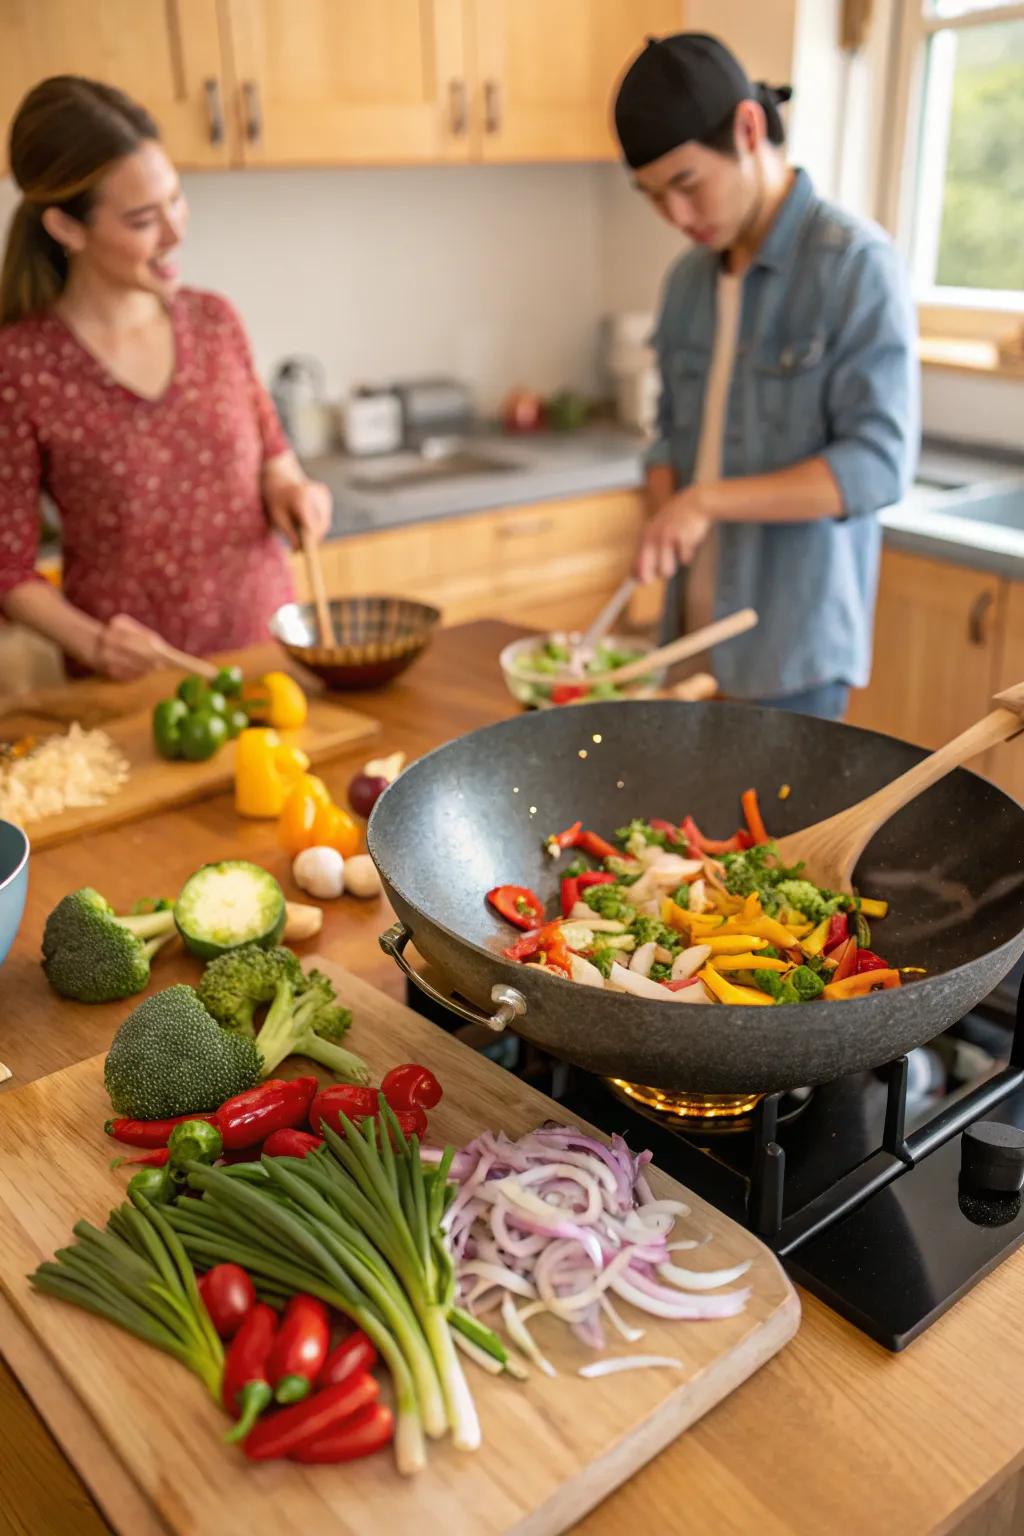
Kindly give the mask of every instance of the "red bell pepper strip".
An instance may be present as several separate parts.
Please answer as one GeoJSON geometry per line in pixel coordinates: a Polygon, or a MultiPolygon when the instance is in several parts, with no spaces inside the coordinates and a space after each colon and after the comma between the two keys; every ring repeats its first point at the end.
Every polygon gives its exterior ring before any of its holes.
{"type": "Polygon", "coordinates": [[[157,1148],[166,1147],[171,1133],[175,1126],[190,1120],[205,1120],[212,1124],[217,1122],[213,1113],[199,1115],[195,1114],[156,1120],[139,1120],[122,1117],[106,1120],[104,1127],[105,1133],[115,1139],[132,1146],[144,1148],[157,1148]]]}
{"type": "Polygon", "coordinates": [[[435,1075],[426,1067],[416,1063],[406,1063],[394,1067],[387,1072],[381,1082],[380,1090],[393,1110],[417,1108],[427,1110],[435,1108],[443,1097],[443,1090],[435,1075]]]}
{"type": "Polygon", "coordinates": [[[218,1336],[225,1340],[232,1339],[256,1304],[255,1290],[251,1279],[244,1269],[233,1263],[222,1263],[215,1266],[197,1279],[198,1290],[218,1336]]]}
{"type": "Polygon", "coordinates": [[[750,788],[741,795],[741,804],[748,831],[755,845],[763,844],[769,841],[759,806],[756,789],[750,788]]]}
{"type": "Polygon", "coordinates": [[[376,1115],[379,1110],[379,1092],[374,1088],[348,1084],[333,1084],[319,1091],[313,1099],[309,1113],[309,1123],[315,1133],[319,1134],[322,1122],[326,1122],[332,1130],[339,1132],[338,1112],[343,1111],[350,1120],[357,1121],[367,1115],[376,1115]]]}
{"type": "Polygon", "coordinates": [[[682,843],[685,839],[685,835],[680,827],[664,819],[651,817],[649,823],[654,830],[662,832],[674,844],[682,843]]]}
{"type": "Polygon", "coordinates": [[[561,833],[550,835],[546,840],[547,844],[563,851],[569,849],[578,847],[582,828],[582,822],[578,821],[561,833]]]}
{"type": "Polygon", "coordinates": [[[352,1461],[374,1453],[390,1443],[394,1435],[394,1416],[387,1404],[376,1402],[368,1405],[333,1428],[316,1435],[292,1452],[290,1459],[305,1464],[330,1464],[352,1461]]]}
{"type": "Polygon", "coordinates": [[[873,970],[889,969],[888,962],[871,950],[859,947],[856,962],[856,975],[873,970]]]}
{"type": "Polygon", "coordinates": [[[515,926],[525,930],[530,930],[542,925],[544,914],[543,904],[534,892],[525,886],[505,885],[493,889],[487,893],[486,899],[502,917],[515,926]]]}
{"type": "Polygon", "coordinates": [[[580,834],[578,845],[583,851],[598,859],[604,859],[620,856],[620,850],[593,831],[585,830],[580,834]]]}
{"type": "Polygon", "coordinates": [[[222,1392],[224,1407],[239,1421],[225,1437],[228,1442],[243,1440],[272,1400],[273,1394],[267,1374],[267,1363],[277,1330],[277,1318],[272,1308],[263,1303],[256,1303],[234,1337],[226,1354],[222,1392]]]}
{"type": "Polygon", "coordinates": [[[834,949],[847,942],[850,936],[849,918],[845,912],[836,912],[830,918],[823,952],[827,954],[834,949]]]}
{"type": "Polygon", "coordinates": [[[327,1356],[317,1378],[316,1384],[318,1388],[335,1385],[358,1373],[370,1371],[377,1362],[377,1352],[373,1344],[361,1330],[356,1330],[335,1347],[327,1356]]]}
{"type": "Polygon", "coordinates": [[[360,1374],[323,1389],[303,1401],[288,1407],[257,1424],[245,1441],[244,1450],[247,1457],[259,1461],[289,1456],[306,1443],[325,1433],[377,1399],[380,1388],[375,1378],[367,1374],[360,1374]]]}
{"type": "Polygon", "coordinates": [[[267,1375],[278,1403],[295,1404],[307,1397],[328,1353],[330,1341],[330,1324],[326,1305],[316,1297],[300,1293],[292,1297],[286,1306],[267,1364],[267,1375]]]}
{"type": "Polygon", "coordinates": [[[262,1156],[286,1156],[304,1158],[312,1151],[323,1145],[323,1137],[295,1128],[282,1128],[272,1133],[263,1144],[262,1156]]]}
{"type": "Polygon", "coordinates": [[[536,930],[503,952],[506,958],[521,961],[543,956],[546,963],[568,975],[571,971],[568,948],[562,936],[560,924],[554,921],[536,930]]]}
{"type": "Polygon", "coordinates": [[[170,1149],[166,1147],[153,1148],[148,1152],[138,1157],[130,1158],[118,1157],[112,1160],[110,1165],[111,1169],[124,1166],[164,1167],[170,1158],[170,1149]]]}
{"type": "Polygon", "coordinates": [[[675,980],[669,979],[663,980],[661,984],[668,990],[674,992],[678,992],[696,984],[700,978],[695,976],[688,978],[675,980]]]}
{"type": "Polygon", "coordinates": [[[682,830],[693,856],[698,857],[704,854],[711,856],[742,851],[751,845],[749,834],[741,830],[728,839],[721,840],[704,837],[691,816],[687,816],[682,825],[682,830]]]}
{"type": "Polygon", "coordinates": [[[587,690],[585,686],[580,684],[563,684],[555,684],[550,695],[552,705],[562,705],[577,701],[585,696],[587,690]]]}
{"type": "Polygon", "coordinates": [[[617,883],[619,879],[618,875],[608,872],[593,871],[584,873],[577,877],[577,883],[580,892],[596,885],[617,883]]]}
{"type": "Polygon", "coordinates": [[[261,1143],[275,1130],[304,1124],[318,1086],[317,1079],[311,1075],[287,1081],[270,1079],[222,1103],[212,1120],[221,1134],[225,1148],[231,1151],[261,1143]]]}
{"type": "Polygon", "coordinates": [[[579,883],[579,877],[563,877],[561,881],[560,894],[560,900],[561,914],[564,919],[570,917],[573,909],[579,899],[580,888],[579,883]]]}
{"type": "Polygon", "coordinates": [[[856,939],[851,936],[842,947],[836,950],[831,958],[835,959],[837,964],[829,979],[831,983],[841,981],[857,973],[858,967],[858,947],[856,939]]]}

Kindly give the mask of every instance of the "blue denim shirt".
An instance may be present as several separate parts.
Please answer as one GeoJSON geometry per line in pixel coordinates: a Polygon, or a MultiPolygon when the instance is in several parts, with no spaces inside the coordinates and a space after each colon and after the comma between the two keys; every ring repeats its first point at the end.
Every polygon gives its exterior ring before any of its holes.
{"type": "MultiPolygon", "coordinates": [[[[832,681],[864,687],[870,676],[872,627],[882,535],[876,514],[906,493],[919,443],[915,318],[904,265],[884,231],[819,199],[806,172],[797,171],[794,184],[744,280],[740,323],[722,444],[722,475],[728,478],[779,470],[815,456],[827,461],[841,491],[843,516],[809,523],[718,524],[715,616],[750,605],[760,613],[759,627],[715,651],[713,664],[723,690],[738,698],[771,698],[795,694],[832,681]]],[[[700,248],[685,253],[669,272],[654,341],[663,380],[656,438],[646,462],[672,464],[682,487],[692,481],[714,334],[718,255],[700,248]]]]}

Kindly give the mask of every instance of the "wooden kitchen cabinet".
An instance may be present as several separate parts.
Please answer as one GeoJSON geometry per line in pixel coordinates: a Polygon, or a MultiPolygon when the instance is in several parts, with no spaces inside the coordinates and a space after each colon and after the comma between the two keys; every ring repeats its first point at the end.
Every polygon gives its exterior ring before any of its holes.
{"type": "MultiPolygon", "coordinates": [[[[933,748],[942,745],[985,713],[997,674],[1003,582],[986,573],[889,549],[883,555],[875,626],[873,675],[868,689],[853,693],[847,721],[933,748]]],[[[1024,650],[1024,617],[1020,618],[1020,647],[1024,650]]]]}
{"type": "MultiPolygon", "coordinates": [[[[1024,582],[1007,582],[1004,589],[1000,643],[995,683],[997,691],[1024,681],[1024,582]]],[[[1024,804],[1024,738],[1019,738],[991,751],[984,770],[1000,787],[1017,800],[1024,804]]]]}
{"type": "Polygon", "coordinates": [[[485,161],[526,160],[618,159],[619,151],[609,122],[612,91],[632,54],[642,45],[646,35],[679,31],[683,24],[682,0],[471,0],[467,11],[476,67],[473,120],[475,140],[485,161]]]}
{"type": "Polygon", "coordinates": [[[213,167],[229,165],[233,149],[227,98],[227,83],[218,22],[218,0],[2,0],[0,7],[0,119],[6,127],[26,92],[43,78],[58,73],[75,73],[112,83],[146,105],[160,125],[169,154],[183,167],[213,167]]]}

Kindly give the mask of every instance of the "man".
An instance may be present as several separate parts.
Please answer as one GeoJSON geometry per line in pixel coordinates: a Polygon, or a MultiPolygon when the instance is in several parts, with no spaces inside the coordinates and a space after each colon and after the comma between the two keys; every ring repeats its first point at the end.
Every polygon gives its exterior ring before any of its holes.
{"type": "Polygon", "coordinates": [[[693,244],[669,273],[654,341],[663,382],[657,437],[646,459],[651,515],[636,556],[639,579],[671,578],[664,621],[667,636],[678,632],[685,572],[686,629],[749,605],[760,615],[759,627],[715,652],[714,670],[729,696],[841,720],[851,687],[868,683],[881,535],[876,512],[899,499],[909,483],[919,437],[914,315],[903,264],[884,231],[818,198],[806,173],[786,166],[778,104],[791,93],[751,83],[738,60],[712,36],[686,33],[650,41],[624,77],[615,105],[616,130],[637,186],[660,214],[693,244]]]}

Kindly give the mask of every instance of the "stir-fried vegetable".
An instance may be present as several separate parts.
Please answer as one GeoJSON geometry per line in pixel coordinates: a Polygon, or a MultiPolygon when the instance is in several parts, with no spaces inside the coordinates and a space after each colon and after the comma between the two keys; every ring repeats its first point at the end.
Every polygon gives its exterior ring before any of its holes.
{"type": "Polygon", "coordinates": [[[869,920],[886,916],[887,904],[820,888],[805,877],[803,865],[787,866],[767,836],[755,790],[742,795],[745,825],[727,839],[706,838],[689,815],[679,824],[657,818],[635,818],[615,832],[616,846],[578,822],[544,840],[544,849],[555,861],[571,850],[598,862],[599,869],[577,856],[559,872],[558,917],[546,922],[541,898],[519,887],[501,887],[487,895],[491,905],[516,926],[529,929],[526,936],[504,950],[505,957],[539,967],[576,982],[660,1001],[765,1005],[847,999],[901,984],[901,974],[873,949],[869,920]]]}

